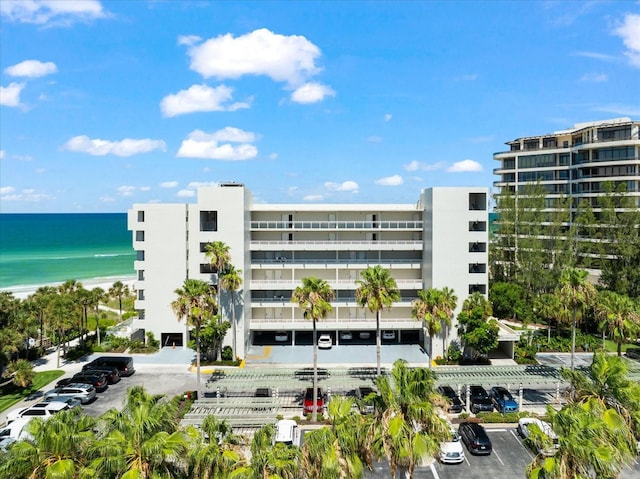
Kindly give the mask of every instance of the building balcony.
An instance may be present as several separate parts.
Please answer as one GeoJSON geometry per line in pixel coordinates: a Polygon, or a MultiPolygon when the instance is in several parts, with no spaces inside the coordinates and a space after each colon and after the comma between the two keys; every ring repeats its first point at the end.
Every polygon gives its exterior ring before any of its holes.
{"type": "Polygon", "coordinates": [[[384,268],[391,269],[422,269],[422,259],[361,259],[357,258],[351,259],[320,259],[316,260],[304,259],[291,259],[282,256],[274,259],[252,260],[250,269],[345,269],[356,264],[359,269],[364,269],[370,266],[380,265],[384,268]]]}
{"type": "Polygon", "coordinates": [[[252,231],[293,231],[297,230],[308,231],[350,231],[373,230],[377,231],[381,230],[402,231],[422,231],[423,227],[423,222],[414,220],[408,221],[399,220],[385,221],[351,221],[345,220],[337,221],[280,221],[254,220],[249,224],[252,231]]]}
{"type": "Polygon", "coordinates": [[[392,250],[415,251],[422,251],[423,247],[423,240],[395,240],[391,241],[379,240],[351,240],[347,241],[329,240],[301,241],[272,240],[270,241],[250,241],[250,249],[253,251],[280,251],[284,250],[299,251],[319,250],[340,251],[350,251],[354,250],[367,251],[392,250]]]}
{"type": "MultiPolygon", "coordinates": [[[[291,302],[291,296],[289,293],[286,295],[278,295],[271,298],[252,298],[250,303],[252,308],[299,308],[296,303],[291,302]]],[[[351,298],[344,298],[334,299],[330,303],[334,309],[339,308],[361,308],[353,297],[351,298]]],[[[402,307],[411,308],[417,296],[413,296],[409,297],[403,297],[398,301],[393,303],[393,308],[402,307]]]]}
{"type": "MultiPolygon", "coordinates": [[[[250,290],[256,290],[269,291],[292,290],[301,285],[301,278],[297,279],[268,279],[262,280],[250,279],[250,290]]],[[[423,287],[422,279],[395,279],[399,290],[421,290],[423,287]]],[[[354,290],[358,287],[354,280],[339,280],[325,279],[329,285],[334,290],[354,290]]]]}

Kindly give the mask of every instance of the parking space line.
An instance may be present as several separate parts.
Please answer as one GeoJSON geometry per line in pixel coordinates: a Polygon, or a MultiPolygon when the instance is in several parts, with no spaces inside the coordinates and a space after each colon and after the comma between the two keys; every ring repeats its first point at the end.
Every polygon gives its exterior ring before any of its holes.
{"type": "Polygon", "coordinates": [[[520,439],[518,435],[513,431],[515,430],[511,430],[510,432],[517,441],[527,453],[530,457],[532,461],[534,458],[530,451],[520,439]]]}
{"type": "Polygon", "coordinates": [[[440,478],[437,472],[433,463],[430,464],[430,469],[434,477],[434,479],[440,479],[440,478]]]}
{"type": "Polygon", "coordinates": [[[504,462],[502,460],[495,450],[494,448],[493,452],[499,461],[503,466],[505,466],[504,462]]]}

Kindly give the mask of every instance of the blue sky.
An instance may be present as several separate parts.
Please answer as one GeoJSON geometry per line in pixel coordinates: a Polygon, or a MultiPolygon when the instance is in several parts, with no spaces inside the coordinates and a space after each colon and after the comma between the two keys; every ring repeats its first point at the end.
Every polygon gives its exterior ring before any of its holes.
{"type": "Polygon", "coordinates": [[[228,181],[245,183],[258,203],[415,203],[421,189],[433,186],[493,186],[494,152],[505,150],[505,141],[567,128],[576,123],[626,116],[640,118],[640,2],[519,1],[515,2],[273,2],[1,0],[0,5],[0,212],[125,212],[134,202],[195,202],[196,186],[228,181]]]}

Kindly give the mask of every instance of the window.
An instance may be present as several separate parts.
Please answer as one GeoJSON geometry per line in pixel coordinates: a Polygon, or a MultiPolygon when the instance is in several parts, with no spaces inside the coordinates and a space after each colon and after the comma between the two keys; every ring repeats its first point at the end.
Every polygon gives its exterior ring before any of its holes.
{"type": "Polygon", "coordinates": [[[139,309],[137,310],[138,314],[138,319],[144,320],[145,319],[146,311],[145,309],[139,309]]]}
{"type": "Polygon", "coordinates": [[[469,231],[486,231],[487,225],[486,221],[470,221],[469,224],[469,231]]]}
{"type": "Polygon", "coordinates": [[[136,292],[138,292],[138,296],[137,294],[138,300],[145,300],[144,290],[140,289],[136,292]]]}
{"type": "Polygon", "coordinates": [[[137,211],[137,221],[140,222],[144,222],[145,220],[145,212],[143,211],[137,211]]]}
{"type": "Polygon", "coordinates": [[[514,169],[515,167],[515,158],[511,157],[512,158],[505,158],[503,161],[503,169],[514,169]]]}
{"type": "Polygon", "coordinates": [[[518,157],[518,167],[522,169],[529,168],[552,167],[556,165],[556,155],[552,154],[540,154],[536,155],[531,155],[518,157]]]}
{"type": "Polygon", "coordinates": [[[543,138],[543,148],[554,148],[557,146],[555,137],[546,137],[548,138],[543,138]]]}
{"type": "Polygon", "coordinates": [[[213,264],[208,263],[206,264],[200,264],[200,273],[207,274],[215,273],[217,271],[216,270],[213,264]]]}
{"type": "Polygon", "coordinates": [[[138,280],[140,281],[144,281],[145,277],[145,271],[143,270],[138,270],[138,280]]]}
{"type": "Polygon", "coordinates": [[[482,284],[470,284],[469,287],[469,294],[474,294],[472,293],[478,292],[482,294],[486,294],[486,285],[482,284]]]}
{"type": "Polygon", "coordinates": [[[482,263],[473,263],[469,264],[469,273],[486,273],[486,264],[482,263]]]}
{"type": "Polygon", "coordinates": [[[200,231],[218,231],[217,218],[217,211],[200,211],[200,231]]]}
{"type": "Polygon", "coordinates": [[[139,261],[144,261],[145,259],[145,251],[143,250],[137,250],[136,253],[136,260],[139,261]]]}
{"type": "Polygon", "coordinates": [[[145,239],[145,232],[143,231],[136,231],[136,241],[144,241],[145,239]]]}
{"type": "Polygon", "coordinates": [[[487,206],[486,197],[486,193],[469,193],[469,210],[486,210],[487,206]]]}
{"type": "Polygon", "coordinates": [[[470,242],[469,245],[469,252],[486,252],[486,243],[482,242],[470,242]]]}

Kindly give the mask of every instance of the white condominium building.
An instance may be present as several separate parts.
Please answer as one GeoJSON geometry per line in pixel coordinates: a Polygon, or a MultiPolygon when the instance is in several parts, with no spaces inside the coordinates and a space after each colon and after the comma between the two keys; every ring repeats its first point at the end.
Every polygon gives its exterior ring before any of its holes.
{"type": "MultiPolygon", "coordinates": [[[[221,303],[223,318],[231,320],[231,307],[235,307],[237,326],[237,355],[244,358],[251,345],[282,344],[312,344],[312,323],[304,318],[297,304],[291,302],[292,291],[302,284],[302,278],[312,276],[326,280],[335,292],[331,314],[317,324],[319,333],[330,334],[334,344],[375,344],[375,314],[357,306],[355,299],[356,281],[367,267],[378,265],[388,269],[398,285],[402,299],[380,314],[383,343],[417,344],[429,347],[422,323],[411,318],[412,304],[420,289],[450,287],[458,297],[458,312],[464,300],[474,291],[488,293],[488,188],[436,187],[423,190],[416,204],[255,204],[249,191],[242,184],[229,183],[198,189],[197,202],[190,204],[135,204],[128,213],[128,227],[132,232],[137,258],[135,262],[138,315],[132,328],[153,332],[164,346],[185,346],[188,338],[186,323],[178,321],[171,308],[175,292],[188,277],[217,284],[217,275],[205,256],[205,244],[220,240],[230,247],[231,263],[242,272],[243,284],[235,294],[235,305],[231,303],[231,294],[223,290],[221,303]]],[[[443,355],[444,341],[434,338],[432,357],[443,355]]],[[[447,336],[451,340],[457,337],[455,321],[447,336]]],[[[231,344],[231,331],[224,344],[231,344]]]]}

